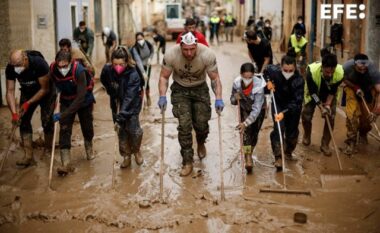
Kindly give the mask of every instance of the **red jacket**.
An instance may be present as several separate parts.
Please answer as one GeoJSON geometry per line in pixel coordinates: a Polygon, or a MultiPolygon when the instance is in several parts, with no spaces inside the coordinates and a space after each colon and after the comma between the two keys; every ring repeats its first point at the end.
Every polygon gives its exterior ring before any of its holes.
{"type": "MultiPolygon", "coordinates": [[[[196,39],[197,37],[198,43],[200,43],[206,46],[209,46],[206,40],[204,35],[200,32],[196,31],[194,32],[196,39]]],[[[177,43],[178,45],[181,41],[181,36],[182,36],[184,32],[183,32],[182,33],[181,32],[177,38],[176,44],[177,43]]]]}

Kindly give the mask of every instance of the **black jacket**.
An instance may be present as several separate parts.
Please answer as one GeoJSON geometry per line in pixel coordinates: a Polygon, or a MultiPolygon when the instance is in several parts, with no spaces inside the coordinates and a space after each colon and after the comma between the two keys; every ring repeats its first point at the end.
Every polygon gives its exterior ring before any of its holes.
{"type": "Polygon", "coordinates": [[[297,70],[295,71],[294,75],[287,80],[285,78],[282,74],[281,67],[274,65],[269,65],[264,73],[265,79],[272,81],[275,86],[274,96],[276,99],[277,109],[278,107],[278,112],[288,112],[292,114],[297,114],[301,112],[304,95],[304,80],[297,70]]]}
{"type": "Polygon", "coordinates": [[[140,114],[142,103],[142,98],[141,93],[142,89],[140,84],[141,80],[136,69],[129,66],[122,74],[118,75],[113,68],[111,64],[106,64],[103,68],[100,79],[107,92],[110,97],[110,102],[113,118],[113,120],[119,123],[124,123],[126,119],[132,115],[140,114]]]}

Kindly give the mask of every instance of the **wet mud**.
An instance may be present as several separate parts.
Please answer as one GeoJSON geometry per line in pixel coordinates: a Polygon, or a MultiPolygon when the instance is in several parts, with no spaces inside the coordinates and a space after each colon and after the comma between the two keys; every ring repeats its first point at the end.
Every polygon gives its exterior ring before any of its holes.
{"type": "MultiPolygon", "coordinates": [[[[217,56],[223,87],[223,96],[226,106],[222,115],[222,140],[224,159],[223,167],[226,201],[221,201],[217,116],[214,110],[210,122],[210,134],[207,140],[207,156],[201,162],[195,154],[193,174],[184,178],[178,176],[181,165],[180,149],[177,137],[177,121],[171,113],[171,104],[168,105],[165,123],[164,193],[162,201],[159,197],[159,184],[161,133],[161,114],[156,104],[158,97],[157,88],[152,88],[152,106],[143,110],[140,118],[144,133],[142,151],[145,161],[139,168],[133,160],[131,168],[120,170],[122,158],[117,154],[117,162],[113,164],[115,152],[115,138],[107,94],[101,88],[97,93],[97,102],[94,109],[95,127],[94,147],[96,158],[91,161],[86,161],[82,135],[77,121],[74,126],[71,151],[75,171],[64,178],[53,173],[52,189],[48,188],[48,179],[50,155],[43,153],[42,143],[39,139],[41,133],[37,130],[34,134],[35,146],[34,154],[37,164],[24,169],[17,167],[14,162],[24,154],[19,142],[19,132],[16,133],[16,142],[11,144],[11,151],[0,177],[0,232],[218,232],[378,232],[380,228],[380,154],[378,141],[369,136],[369,145],[360,145],[356,154],[350,158],[340,152],[343,168],[347,170],[362,171],[367,175],[358,177],[336,176],[327,177],[322,187],[321,175],[324,170],[338,169],[336,158],[323,156],[319,150],[323,122],[316,111],[314,118],[311,146],[306,147],[301,144],[302,128],[300,124],[300,140],[295,151],[295,159],[286,161],[287,169],[285,173],[287,189],[310,190],[312,196],[286,194],[260,193],[260,189],[283,189],[283,175],[275,171],[269,137],[273,124],[269,116],[265,119],[254,154],[255,163],[252,174],[247,175],[241,168],[239,145],[239,135],[235,128],[237,124],[237,109],[229,104],[232,82],[237,75],[241,64],[249,61],[245,46],[239,43],[213,47],[217,56]],[[307,223],[294,222],[294,215],[297,211],[307,215],[307,223]],[[115,185],[112,189],[112,176],[115,168],[115,185]]],[[[3,153],[10,144],[8,137],[11,128],[8,108],[0,108],[0,148],[3,153]]],[[[337,114],[334,135],[339,147],[343,146],[346,132],[344,115],[337,114]]],[[[159,66],[154,64],[150,86],[157,87],[159,66]]],[[[37,113],[32,122],[35,129],[41,127],[37,113]]],[[[60,163],[58,147],[55,154],[54,170],[60,163]]],[[[212,104],[215,98],[211,91],[212,104]]]]}

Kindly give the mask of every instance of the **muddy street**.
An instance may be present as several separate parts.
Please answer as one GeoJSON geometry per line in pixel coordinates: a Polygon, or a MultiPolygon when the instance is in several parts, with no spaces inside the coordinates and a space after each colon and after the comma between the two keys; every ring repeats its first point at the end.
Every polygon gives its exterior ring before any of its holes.
{"type": "MultiPolygon", "coordinates": [[[[165,123],[164,201],[159,199],[160,181],[161,115],[156,103],[158,99],[158,82],[160,66],[154,63],[152,70],[151,85],[152,107],[142,110],[140,117],[144,132],[142,148],[145,163],[139,167],[133,160],[132,167],[121,171],[119,167],[122,159],[117,152],[117,163],[113,164],[115,153],[115,137],[107,93],[97,84],[94,124],[95,130],[94,147],[96,158],[87,162],[83,144],[83,140],[78,121],[74,124],[72,140],[72,155],[75,172],[65,177],[59,177],[54,170],[51,191],[48,187],[50,155],[43,155],[43,149],[35,145],[34,155],[38,164],[22,170],[16,166],[16,160],[22,157],[23,151],[19,144],[19,132],[15,133],[17,144],[11,144],[11,151],[0,177],[0,232],[216,232],[380,232],[380,143],[369,136],[369,145],[359,145],[359,152],[350,158],[340,152],[343,169],[365,172],[366,176],[324,176],[321,182],[321,172],[339,168],[335,155],[329,157],[323,156],[319,149],[323,123],[318,111],[314,114],[311,144],[308,148],[301,144],[302,128],[300,124],[299,142],[295,151],[296,161],[287,161],[286,180],[288,189],[306,190],[311,192],[311,196],[290,194],[260,193],[260,188],[281,189],[283,182],[282,173],[277,173],[273,165],[274,160],[270,144],[269,135],[274,125],[270,117],[265,118],[254,153],[255,164],[251,175],[242,174],[239,146],[239,132],[234,128],[237,124],[237,108],[231,105],[229,101],[233,79],[238,75],[241,64],[249,61],[245,44],[240,41],[212,47],[216,55],[223,86],[223,98],[226,105],[222,115],[222,138],[224,181],[226,200],[220,201],[220,181],[218,120],[214,108],[215,95],[211,91],[212,115],[210,122],[210,133],[207,140],[207,157],[201,161],[195,154],[194,169],[191,175],[185,178],[178,176],[181,165],[180,147],[177,136],[177,119],[172,115],[169,92],[165,123]],[[293,217],[298,211],[307,215],[307,223],[294,223],[293,217]],[[112,189],[112,176],[115,168],[115,185],[112,189]]],[[[8,135],[11,129],[9,109],[0,108],[0,147],[3,156],[9,145],[8,135]]],[[[346,136],[345,115],[341,109],[337,114],[334,135],[338,147],[343,147],[346,136]]],[[[33,140],[38,141],[39,137],[39,114],[35,114],[33,140]]],[[[55,155],[55,168],[60,164],[58,149],[55,155]]],[[[282,54],[276,54],[278,61],[282,54]]]]}

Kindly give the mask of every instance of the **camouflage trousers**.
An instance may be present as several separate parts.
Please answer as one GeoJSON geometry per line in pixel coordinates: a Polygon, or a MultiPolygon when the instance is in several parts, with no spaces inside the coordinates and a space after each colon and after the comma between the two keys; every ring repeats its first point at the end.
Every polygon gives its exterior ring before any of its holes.
{"type": "MultiPolygon", "coordinates": [[[[356,142],[356,136],[359,131],[360,136],[365,137],[371,129],[370,123],[367,119],[369,115],[362,101],[359,101],[354,91],[350,87],[345,87],[344,89],[346,96],[346,113],[347,119],[346,117],[347,136],[346,143],[354,145],[356,142]]],[[[374,103],[367,103],[370,110],[374,103]]]]}
{"type": "Polygon", "coordinates": [[[178,119],[179,123],[177,128],[178,132],[178,138],[181,148],[181,154],[183,158],[183,165],[192,163],[194,153],[192,145],[193,144],[192,137],[192,129],[195,130],[197,143],[205,143],[207,137],[209,132],[209,127],[208,122],[211,117],[211,113],[209,89],[206,82],[196,87],[184,87],[175,82],[171,86],[171,99],[173,107],[173,115],[178,119]]]}

